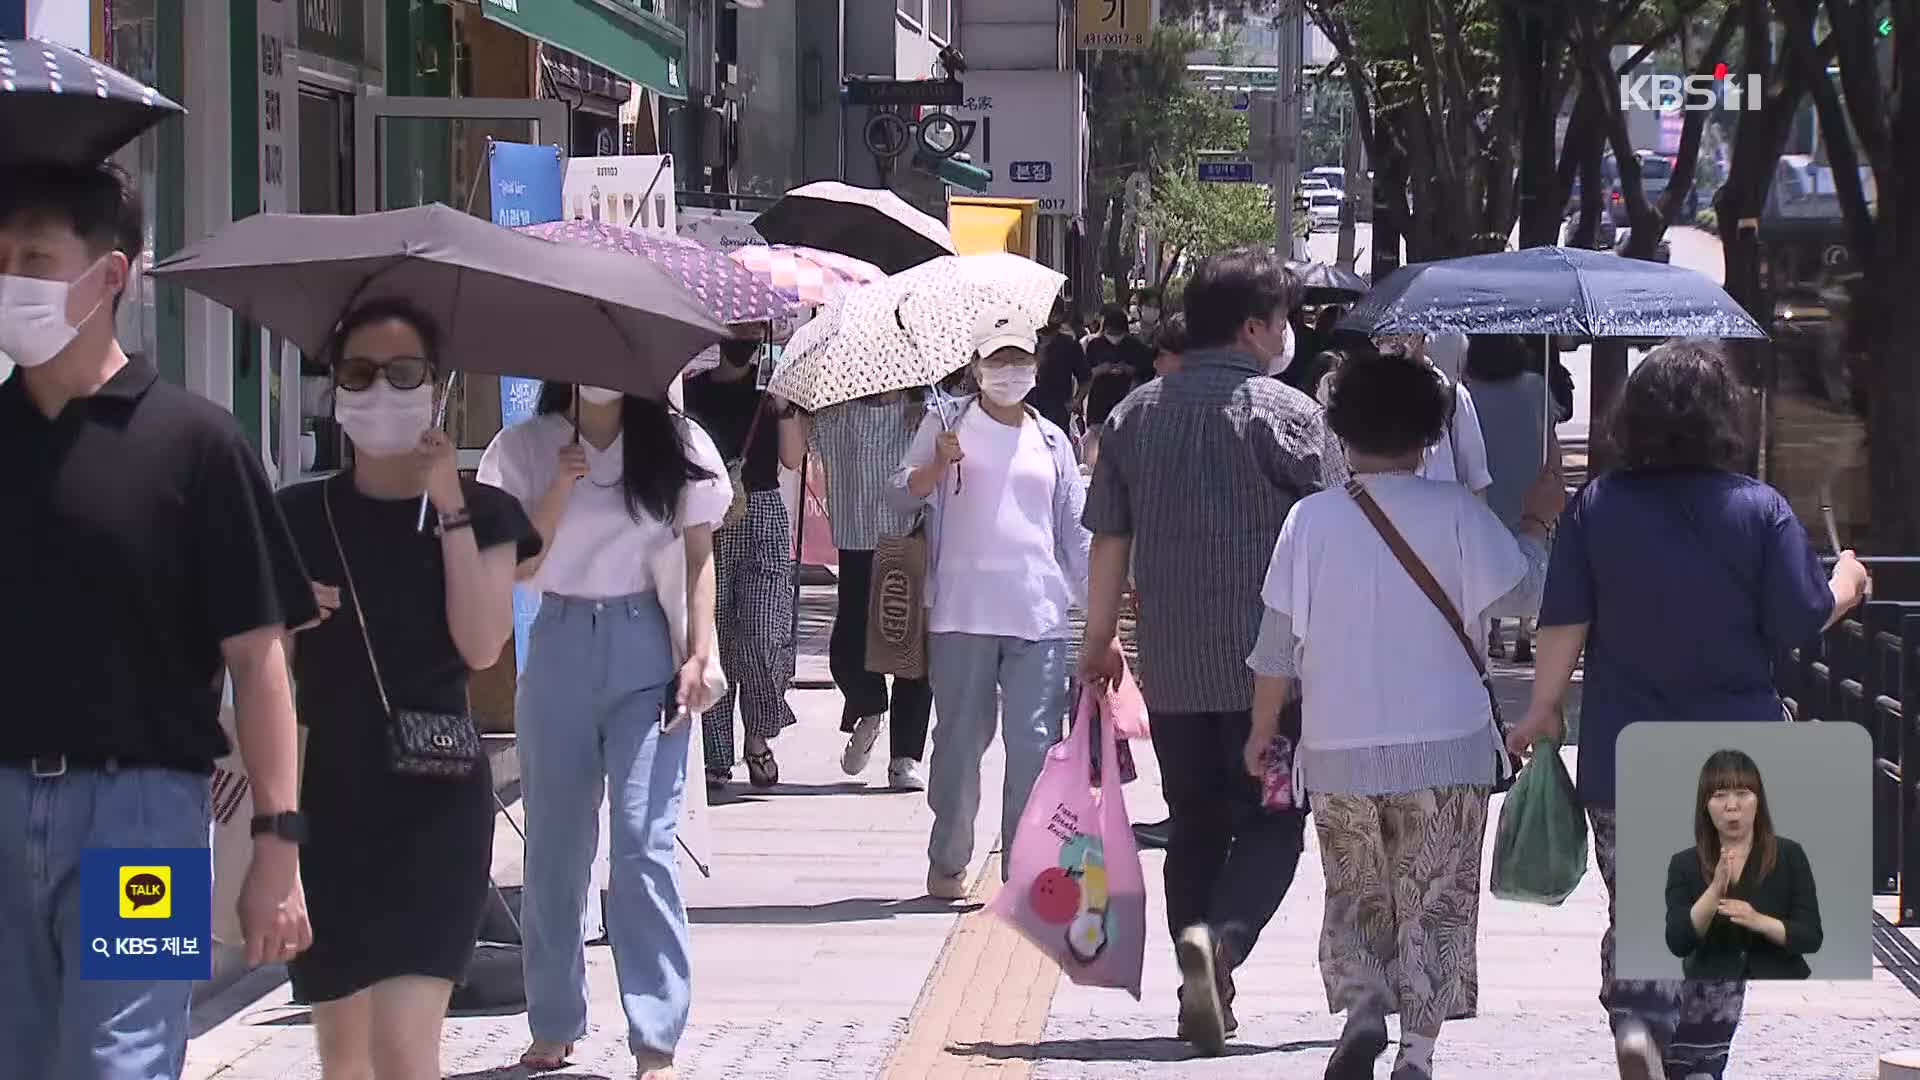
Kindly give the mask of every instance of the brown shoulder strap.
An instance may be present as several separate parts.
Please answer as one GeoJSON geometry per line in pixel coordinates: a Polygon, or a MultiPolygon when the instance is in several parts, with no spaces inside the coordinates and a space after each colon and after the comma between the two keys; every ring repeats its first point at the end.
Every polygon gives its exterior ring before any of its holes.
{"type": "Polygon", "coordinates": [[[1429,570],[1370,494],[1357,479],[1348,479],[1346,490],[1410,576],[1450,626],[1484,683],[1488,675],[1486,664],[1467,632],[1458,610],[1429,570]]]}

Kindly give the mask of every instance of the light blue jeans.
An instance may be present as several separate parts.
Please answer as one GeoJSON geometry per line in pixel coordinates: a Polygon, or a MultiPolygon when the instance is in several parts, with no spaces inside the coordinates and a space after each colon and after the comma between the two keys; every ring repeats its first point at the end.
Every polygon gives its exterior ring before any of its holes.
{"type": "Polygon", "coordinates": [[[79,977],[84,940],[80,924],[79,865],[82,848],[206,848],[211,838],[208,776],[166,769],[74,770],[57,777],[37,778],[24,767],[0,766],[0,1068],[6,1075],[49,1080],[174,1080],[184,1068],[192,982],[84,981],[79,977]]]}
{"type": "Polygon", "coordinates": [[[689,921],[678,883],[676,836],[693,720],[669,735],[661,730],[662,704],[671,700],[675,676],[667,620],[652,592],[615,599],[593,600],[546,595],[529,634],[529,652],[516,697],[516,730],[526,826],[523,955],[530,1032],[535,1040],[571,1043],[586,1035],[588,1014],[585,948],[590,873],[598,842],[598,813],[603,797],[610,795],[611,834],[606,930],[611,945],[633,1052],[671,1055],[686,1026],[690,1005],[689,921]]]}
{"type": "Polygon", "coordinates": [[[946,875],[963,874],[971,862],[980,797],[982,760],[999,727],[1005,750],[1001,832],[1002,852],[1010,851],[1014,831],[1049,750],[1060,737],[1066,714],[1068,687],[1068,642],[938,632],[929,636],[929,674],[936,703],[927,798],[935,817],[927,852],[932,870],[946,875]]]}

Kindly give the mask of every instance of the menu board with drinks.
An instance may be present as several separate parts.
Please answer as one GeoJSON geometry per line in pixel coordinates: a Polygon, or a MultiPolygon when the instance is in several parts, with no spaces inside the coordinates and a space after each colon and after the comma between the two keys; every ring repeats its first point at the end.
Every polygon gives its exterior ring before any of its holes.
{"type": "Polygon", "coordinates": [[[635,155],[606,157],[577,157],[568,159],[563,194],[564,213],[568,220],[603,221],[638,230],[676,233],[677,217],[674,170],[671,155],[635,155]]]}

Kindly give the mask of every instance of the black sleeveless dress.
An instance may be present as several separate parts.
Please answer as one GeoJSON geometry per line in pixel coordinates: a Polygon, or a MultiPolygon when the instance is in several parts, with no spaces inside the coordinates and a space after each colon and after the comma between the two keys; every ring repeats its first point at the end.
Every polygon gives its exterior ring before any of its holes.
{"type": "MultiPolygon", "coordinates": [[[[333,509],[389,696],[395,707],[454,712],[467,709],[469,670],[450,637],[445,616],[445,578],[439,538],[415,531],[419,499],[377,500],[359,493],[343,475],[284,489],[279,500],[312,580],[341,588],[342,605],[326,622],[296,637],[294,668],[297,714],[308,735],[300,799],[311,833],[299,859],[315,943],[289,965],[296,1000],[311,1003],[338,1000],[388,978],[415,974],[457,981],[466,973],[486,904],[493,835],[492,778],[485,763],[464,778],[400,777],[387,769],[386,721],[323,508],[322,485],[330,483],[333,509]]],[[[520,560],[539,552],[540,538],[517,500],[496,488],[467,480],[464,485],[478,546],[516,545],[520,560]]]]}

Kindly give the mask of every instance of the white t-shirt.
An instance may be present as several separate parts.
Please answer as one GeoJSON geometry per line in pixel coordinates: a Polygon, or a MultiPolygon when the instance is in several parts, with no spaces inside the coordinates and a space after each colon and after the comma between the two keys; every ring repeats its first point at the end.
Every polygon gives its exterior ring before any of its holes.
{"type": "MultiPolygon", "coordinates": [[[[1017,428],[996,421],[980,407],[967,408],[956,429],[965,459],[947,471],[934,498],[941,500],[934,599],[929,621],[930,632],[1012,637],[1032,641],[1068,638],[1071,593],[1058,560],[1053,514],[1056,478],[1054,457],[1036,421],[1028,415],[1017,428]],[[955,492],[955,469],[961,479],[955,492]]],[[[909,467],[931,459],[932,437],[938,430],[938,419],[929,415],[906,459],[909,467]]]]}
{"type": "Polygon", "coordinates": [[[1449,425],[1438,442],[1428,448],[1418,474],[1425,478],[1463,484],[1469,491],[1477,494],[1489,488],[1493,481],[1488,464],[1486,447],[1472,396],[1465,384],[1454,381],[1456,400],[1449,425]]]}
{"type": "MultiPolygon", "coordinates": [[[[530,584],[539,591],[586,598],[618,597],[652,590],[651,559],[665,545],[675,541],[676,529],[721,522],[731,504],[732,492],[724,462],[709,435],[691,419],[683,420],[690,459],[711,473],[713,478],[689,482],[683,491],[675,522],[666,524],[641,509],[638,522],[627,510],[623,485],[622,436],[600,451],[583,439],[590,473],[577,482],[543,562],[530,584]]],[[[477,478],[513,494],[531,514],[555,477],[558,453],[575,435],[569,417],[551,412],[502,430],[485,452],[477,478]]]]}
{"type": "MultiPolygon", "coordinates": [[[[1411,744],[1467,736],[1492,722],[1487,694],[1461,644],[1344,488],[1309,495],[1293,507],[1280,532],[1261,596],[1266,606],[1288,616],[1299,644],[1296,660],[1303,686],[1303,746],[1324,749],[1411,744]]],[[[1375,473],[1359,478],[1469,623],[1468,635],[1483,649],[1482,615],[1525,577],[1529,563],[1515,539],[1484,502],[1459,485],[1410,475],[1375,473]]]]}

